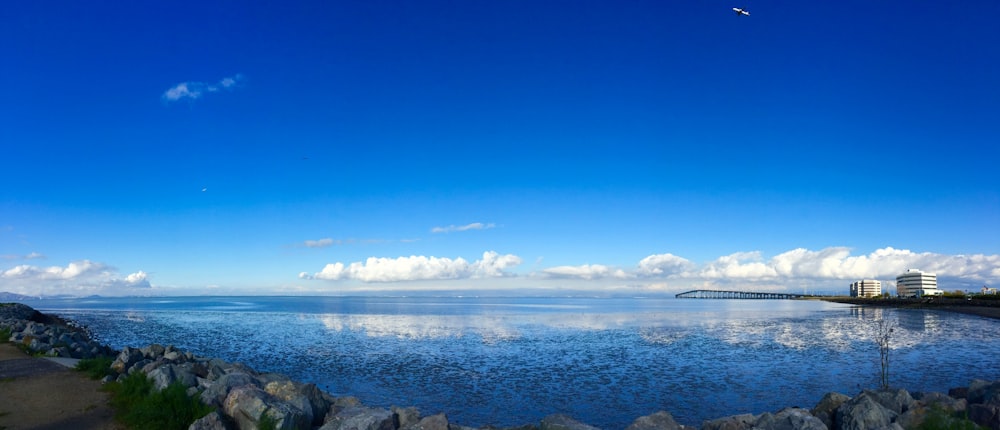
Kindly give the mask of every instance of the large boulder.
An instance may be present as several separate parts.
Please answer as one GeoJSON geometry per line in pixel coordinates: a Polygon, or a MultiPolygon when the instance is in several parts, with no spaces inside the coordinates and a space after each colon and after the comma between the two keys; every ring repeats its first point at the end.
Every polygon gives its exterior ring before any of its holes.
{"type": "Polygon", "coordinates": [[[880,404],[875,396],[866,391],[846,402],[837,409],[835,420],[838,424],[839,430],[861,430],[880,429],[889,427],[898,415],[896,412],[888,409],[880,404]]]}
{"type": "Polygon", "coordinates": [[[711,420],[704,421],[702,425],[702,430],[746,430],[751,429],[758,418],[759,417],[751,414],[743,414],[731,416],[723,417],[711,420]]]}
{"type": "Polygon", "coordinates": [[[317,426],[324,424],[324,418],[331,404],[328,398],[317,388],[315,384],[304,384],[288,380],[278,380],[267,383],[263,389],[268,393],[298,408],[303,411],[312,425],[317,426]]]}
{"type": "Polygon", "coordinates": [[[775,414],[767,413],[761,415],[754,424],[753,428],[761,430],[828,430],[828,427],[818,418],[812,415],[808,410],[799,408],[786,408],[775,414]]]}
{"type": "Polygon", "coordinates": [[[126,373],[136,364],[143,360],[144,357],[141,351],[135,348],[125,347],[118,355],[111,365],[112,370],[120,374],[126,373]]]}
{"type": "Polygon", "coordinates": [[[213,411],[207,415],[197,420],[188,427],[188,430],[231,430],[231,427],[223,414],[217,411],[213,411]]]}
{"type": "Polygon", "coordinates": [[[226,374],[214,381],[201,395],[201,401],[206,404],[210,405],[221,406],[233,389],[238,387],[249,386],[256,386],[258,383],[254,377],[248,374],[239,372],[226,374]]]}
{"type": "Polygon", "coordinates": [[[650,415],[649,415],[638,418],[625,429],[627,430],[679,430],[681,427],[674,419],[670,413],[665,411],[660,411],[650,415]]]}
{"type": "Polygon", "coordinates": [[[823,397],[810,412],[814,416],[818,418],[830,429],[836,428],[835,424],[836,410],[844,403],[850,400],[850,397],[844,394],[833,392],[828,392],[823,397]]]}
{"type": "Polygon", "coordinates": [[[344,409],[329,419],[319,430],[395,430],[398,426],[394,415],[389,410],[378,408],[374,408],[363,406],[357,406],[344,409]]]}
{"type": "Polygon", "coordinates": [[[396,406],[392,406],[390,410],[397,418],[399,429],[405,429],[418,423],[421,418],[419,410],[414,407],[408,407],[404,408],[396,406]]]}
{"type": "Polygon", "coordinates": [[[439,414],[423,418],[413,425],[411,425],[404,427],[399,427],[404,430],[450,430],[450,425],[447,416],[443,413],[439,413],[439,414]]]}
{"type": "Polygon", "coordinates": [[[287,403],[270,395],[258,387],[250,385],[232,388],[223,405],[223,412],[234,420],[240,429],[258,429],[264,421],[271,422],[276,430],[307,430],[311,428],[311,424],[302,411],[287,403]]]}
{"type": "Polygon", "coordinates": [[[894,412],[898,415],[916,406],[916,402],[907,391],[903,389],[897,390],[865,390],[864,393],[872,397],[877,402],[884,407],[894,412]]]}
{"type": "Polygon", "coordinates": [[[540,424],[540,430],[598,430],[598,428],[578,421],[565,414],[554,414],[543,418],[540,424]]]}

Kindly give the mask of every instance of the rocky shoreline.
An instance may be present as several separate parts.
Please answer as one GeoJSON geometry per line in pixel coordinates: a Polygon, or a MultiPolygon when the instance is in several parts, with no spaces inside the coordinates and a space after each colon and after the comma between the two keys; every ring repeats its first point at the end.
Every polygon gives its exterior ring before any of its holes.
{"type": "MultiPolygon", "coordinates": [[[[265,422],[276,424],[277,429],[363,430],[470,430],[474,429],[450,422],[444,413],[424,416],[415,407],[370,407],[353,397],[335,397],[310,384],[294,381],[285,375],[259,372],[244,365],[195,355],[170,346],[152,345],[115,351],[92,340],[86,330],[67,321],[44,315],[23,304],[0,304],[0,331],[10,331],[8,341],[18,344],[33,354],[78,358],[90,358],[101,355],[115,357],[111,367],[113,374],[104,381],[120,380],[138,372],[145,374],[159,390],[171,384],[181,384],[203,403],[214,406],[217,410],[191,424],[188,430],[257,429],[265,422]]],[[[773,412],[729,416],[705,421],[698,427],[678,424],[667,410],[637,418],[626,430],[674,430],[699,428],[703,430],[795,429],[816,430],[906,429],[917,428],[930,416],[936,414],[946,416],[961,415],[986,428],[1000,430],[1000,381],[974,380],[966,387],[953,388],[947,393],[910,393],[902,389],[880,391],[865,390],[853,397],[838,393],[828,393],[811,409],[792,407],[773,412]]],[[[590,430],[596,428],[562,414],[552,414],[538,422],[510,428],[520,430],[590,430]]]]}

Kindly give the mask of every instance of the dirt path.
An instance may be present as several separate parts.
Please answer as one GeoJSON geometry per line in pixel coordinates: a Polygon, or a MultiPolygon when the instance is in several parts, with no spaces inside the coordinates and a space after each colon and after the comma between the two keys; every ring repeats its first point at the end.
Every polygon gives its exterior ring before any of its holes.
{"type": "Polygon", "coordinates": [[[34,430],[77,429],[108,430],[121,430],[125,428],[113,421],[113,412],[107,404],[109,395],[100,390],[101,382],[90,379],[85,375],[48,360],[28,356],[11,344],[1,343],[0,348],[0,430],[30,429],[34,430]]]}

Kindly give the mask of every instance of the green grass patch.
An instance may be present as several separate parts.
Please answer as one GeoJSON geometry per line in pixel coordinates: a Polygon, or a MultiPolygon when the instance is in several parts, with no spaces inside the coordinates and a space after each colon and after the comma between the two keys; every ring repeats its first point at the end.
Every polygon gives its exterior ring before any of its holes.
{"type": "Polygon", "coordinates": [[[110,357],[103,356],[94,358],[83,359],[78,362],[75,369],[79,371],[84,372],[92,379],[100,379],[112,374],[111,366],[114,360],[110,357]]]}
{"type": "Polygon", "coordinates": [[[4,328],[0,328],[0,342],[9,342],[9,340],[12,334],[12,332],[10,328],[2,327],[4,328]]]}
{"type": "Polygon", "coordinates": [[[120,382],[109,383],[105,387],[112,395],[111,404],[116,412],[116,417],[129,428],[138,429],[161,430],[187,429],[192,422],[212,412],[215,408],[202,404],[197,398],[189,397],[186,392],[186,387],[179,383],[175,383],[158,392],[152,382],[141,372],[136,372],[120,382]]]}

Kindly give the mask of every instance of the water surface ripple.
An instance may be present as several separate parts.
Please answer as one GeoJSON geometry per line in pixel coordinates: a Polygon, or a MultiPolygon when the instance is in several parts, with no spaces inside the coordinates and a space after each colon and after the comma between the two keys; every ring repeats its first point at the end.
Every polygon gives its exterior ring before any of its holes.
{"type": "Polygon", "coordinates": [[[335,395],[353,395],[369,406],[416,406],[426,415],[444,411],[452,422],[469,426],[534,424],[550,413],[566,413],[581,421],[607,429],[622,429],[640,416],[667,409],[681,423],[699,426],[702,420],[741,413],[760,413],[788,406],[812,407],[829,390],[851,395],[877,385],[879,351],[870,337],[872,319],[889,317],[898,321],[891,352],[891,384],[913,391],[943,391],[976,379],[1000,379],[1000,370],[990,362],[1000,355],[1000,341],[995,337],[1000,322],[979,317],[925,310],[868,309],[817,301],[546,298],[237,297],[192,298],[55,300],[29,304],[43,311],[57,313],[86,325],[104,342],[116,348],[168,343],[201,355],[245,363],[260,371],[277,372],[317,385],[335,395]]]}

